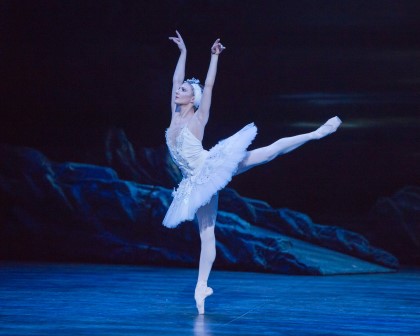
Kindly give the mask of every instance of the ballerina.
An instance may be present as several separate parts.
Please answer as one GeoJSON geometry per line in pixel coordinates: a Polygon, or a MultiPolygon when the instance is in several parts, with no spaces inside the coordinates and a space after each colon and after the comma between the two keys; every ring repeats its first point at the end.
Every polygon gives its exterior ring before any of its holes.
{"type": "Polygon", "coordinates": [[[233,176],[244,172],[256,166],[269,162],[278,156],[289,152],[311,140],[320,139],[336,131],[342,121],[337,117],[333,117],[315,131],[308,133],[280,139],[268,146],[259,148],[250,151],[246,150],[257,134],[257,128],[252,122],[230,137],[221,141],[208,151],[202,148],[205,127],[209,119],[209,114],[219,55],[226,49],[218,38],[212,45],[210,62],[204,86],[195,78],[184,80],[187,51],[186,46],[179,32],[175,31],[177,36],[168,38],[178,46],[180,54],[173,77],[173,83],[171,99],[171,109],[172,113],[170,125],[166,132],[166,140],[172,159],[181,170],[183,178],[178,187],[173,193],[173,200],[165,216],[162,224],[172,229],[184,221],[193,219],[197,215],[201,242],[201,248],[197,283],[194,296],[199,314],[204,314],[204,307],[205,299],[214,292],[207,284],[216,253],[214,232],[218,205],[218,191],[224,188],[233,176]]]}

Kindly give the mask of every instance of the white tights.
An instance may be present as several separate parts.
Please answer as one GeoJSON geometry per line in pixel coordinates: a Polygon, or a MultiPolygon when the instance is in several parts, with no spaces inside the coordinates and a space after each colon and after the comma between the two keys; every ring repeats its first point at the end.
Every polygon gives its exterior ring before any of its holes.
{"type": "Polygon", "coordinates": [[[336,131],[336,130],[341,123],[341,120],[337,117],[333,117],[315,131],[308,133],[280,139],[268,146],[259,148],[248,152],[244,160],[239,164],[237,174],[242,173],[254,167],[268,162],[279,156],[287,153],[297,148],[311,140],[320,139],[336,131]]]}
{"type": "Polygon", "coordinates": [[[197,212],[197,216],[199,225],[201,242],[201,249],[199,267],[198,282],[206,283],[210,273],[211,268],[216,256],[216,244],[214,231],[218,205],[218,194],[214,194],[209,203],[199,208],[197,212]]]}
{"type": "Polygon", "coordinates": [[[218,194],[216,193],[211,199],[209,203],[199,208],[197,212],[197,215],[199,226],[201,242],[201,251],[200,255],[198,279],[195,291],[195,298],[197,307],[199,314],[204,314],[204,302],[205,298],[213,293],[213,290],[209,287],[207,287],[207,281],[214,261],[216,256],[216,242],[214,233],[218,204],[218,194]]]}
{"type": "MultiPolygon", "coordinates": [[[[195,297],[199,314],[204,314],[204,302],[205,298],[213,293],[211,288],[206,286],[212,266],[216,256],[216,242],[214,233],[218,204],[218,194],[215,194],[209,203],[198,209],[197,215],[199,226],[201,242],[201,248],[198,277],[195,293],[195,297]]],[[[310,140],[319,139],[334,132],[342,122],[337,116],[330,119],[322,126],[313,132],[295,136],[280,139],[268,146],[259,148],[248,152],[244,160],[239,164],[237,174],[242,173],[254,167],[268,162],[280,155],[285,154],[297,148],[310,140]]]]}

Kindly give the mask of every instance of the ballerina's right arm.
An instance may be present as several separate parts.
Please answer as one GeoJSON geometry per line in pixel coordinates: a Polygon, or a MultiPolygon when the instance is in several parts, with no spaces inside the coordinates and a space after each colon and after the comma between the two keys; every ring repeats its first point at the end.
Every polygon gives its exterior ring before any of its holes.
{"type": "Polygon", "coordinates": [[[185,75],[185,70],[187,51],[185,44],[179,32],[176,30],[177,37],[169,37],[169,39],[176,43],[180,51],[180,55],[176,67],[173,78],[173,82],[171,98],[171,105],[172,117],[176,110],[176,105],[174,102],[177,89],[181,86],[184,81],[185,75]]]}

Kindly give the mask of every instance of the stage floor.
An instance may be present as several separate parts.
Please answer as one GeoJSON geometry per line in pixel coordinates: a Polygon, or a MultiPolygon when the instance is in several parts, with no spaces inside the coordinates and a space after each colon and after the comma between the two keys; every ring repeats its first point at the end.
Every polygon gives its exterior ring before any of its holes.
{"type": "Polygon", "coordinates": [[[0,262],[0,335],[210,335],[393,335],[420,335],[420,269],[404,269],[398,273],[358,275],[320,276],[294,276],[253,273],[213,271],[209,283],[215,294],[206,300],[206,315],[197,316],[193,295],[197,271],[192,269],[104,265],[0,262]]]}

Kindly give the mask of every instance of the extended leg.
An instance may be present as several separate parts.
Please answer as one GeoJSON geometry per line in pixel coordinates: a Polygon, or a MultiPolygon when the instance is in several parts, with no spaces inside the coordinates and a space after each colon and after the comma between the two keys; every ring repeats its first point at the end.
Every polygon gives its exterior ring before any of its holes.
{"type": "Polygon", "coordinates": [[[337,117],[335,117],[330,119],[323,125],[316,130],[312,132],[295,136],[280,139],[269,146],[259,148],[248,152],[246,157],[239,165],[237,174],[239,174],[250,169],[255,166],[263,164],[268,162],[280,155],[285,154],[297,148],[311,140],[320,139],[336,131],[336,130],[341,123],[341,120],[337,117]]]}
{"type": "Polygon", "coordinates": [[[213,290],[209,287],[207,287],[207,283],[216,254],[216,249],[215,244],[216,244],[214,231],[218,204],[218,196],[217,194],[212,197],[211,202],[201,207],[197,212],[197,216],[200,230],[201,248],[197,285],[195,291],[195,298],[197,307],[199,314],[204,314],[204,302],[205,298],[213,293],[213,290]]]}

